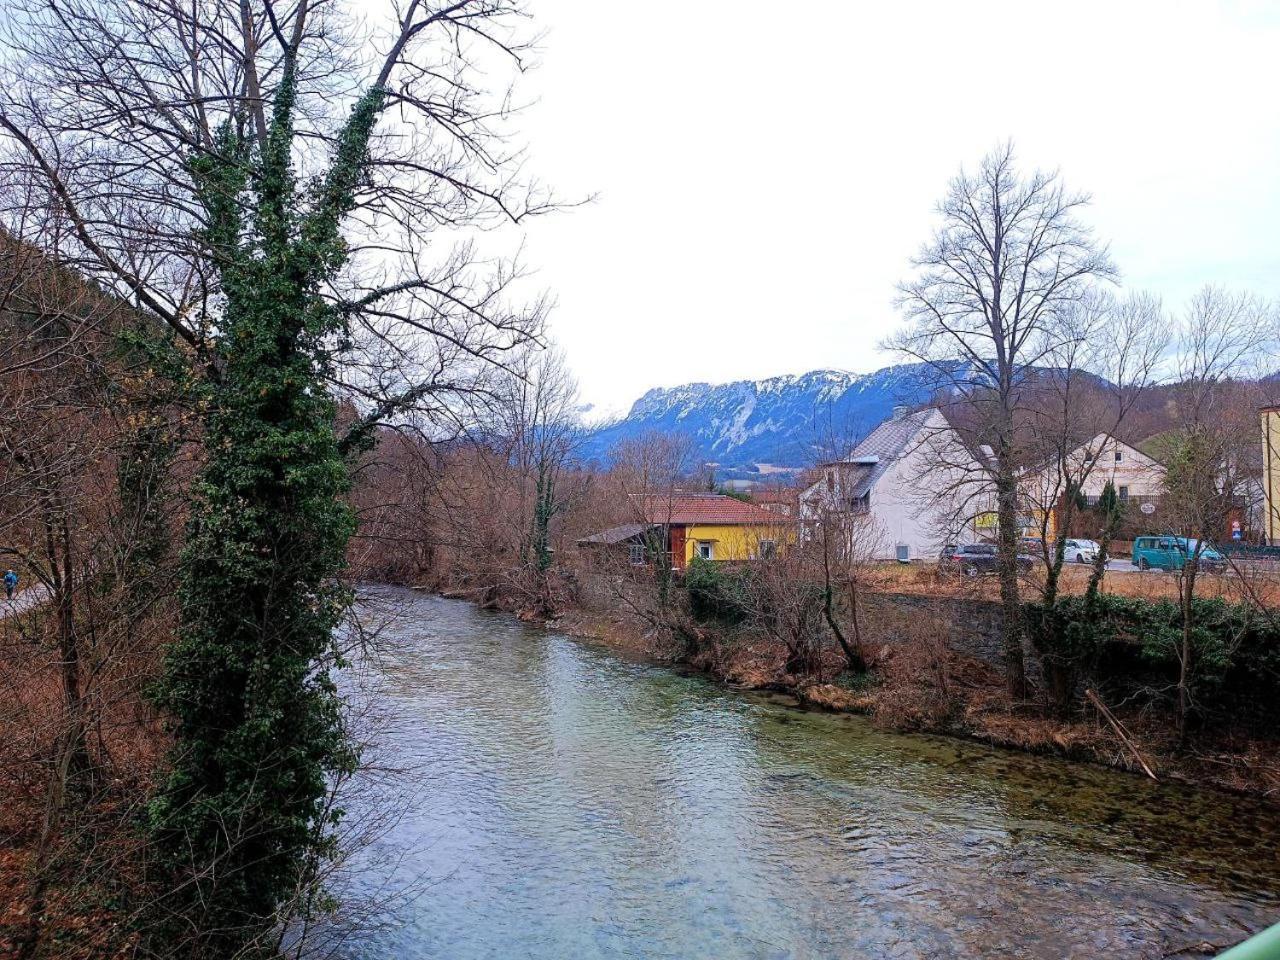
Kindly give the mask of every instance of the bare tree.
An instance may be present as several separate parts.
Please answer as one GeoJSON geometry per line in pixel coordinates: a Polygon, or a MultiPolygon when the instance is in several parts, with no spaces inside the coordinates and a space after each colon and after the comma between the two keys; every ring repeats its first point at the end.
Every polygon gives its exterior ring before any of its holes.
{"type": "MultiPolygon", "coordinates": [[[[90,884],[111,844],[66,858],[83,840],[83,825],[102,813],[98,803],[115,803],[122,814],[132,814],[135,803],[110,794],[135,778],[130,743],[149,721],[141,693],[154,668],[155,626],[170,627],[173,609],[166,486],[176,441],[174,414],[167,399],[153,394],[152,358],[141,349],[157,332],[147,319],[65,268],[23,238],[0,232],[0,404],[7,413],[0,423],[0,498],[8,505],[0,519],[0,557],[32,585],[0,625],[0,726],[10,747],[0,765],[31,764],[21,775],[41,784],[44,796],[35,837],[15,843],[31,852],[28,923],[20,945],[27,956],[40,952],[46,920],[46,891],[56,875],[90,884]]],[[[22,210],[22,185],[10,183],[4,194],[16,225],[57,247],[58,226],[34,205],[22,210]]],[[[5,805],[20,809],[21,797],[6,796],[5,805]]]]}
{"type": "MultiPolygon", "coordinates": [[[[839,637],[828,614],[829,592],[815,575],[815,570],[802,551],[794,549],[780,549],[768,557],[756,559],[736,575],[742,610],[748,625],[780,644],[787,651],[786,672],[801,677],[818,676],[822,673],[825,627],[839,637]]],[[[842,644],[846,657],[853,651],[846,638],[842,644]]]]}
{"type": "Polygon", "coordinates": [[[0,101],[0,129],[7,141],[1,169],[39,185],[68,228],[59,256],[166,322],[197,357],[216,366],[224,296],[207,238],[200,160],[255,165],[268,148],[269,106],[276,102],[287,72],[297,121],[291,178],[314,189],[316,202],[344,138],[353,135],[351,109],[369,91],[379,92],[367,149],[368,175],[354,183],[344,238],[346,264],[319,292],[346,324],[325,374],[337,389],[359,401],[364,428],[406,409],[444,417],[460,396],[482,388],[487,369],[540,331],[546,300],[514,307],[506,295],[524,276],[517,260],[496,260],[467,238],[449,244],[447,231],[517,222],[552,208],[550,194],[524,174],[520,149],[510,142],[511,91],[495,96],[486,89],[502,57],[522,69],[533,49],[519,0],[466,0],[445,5],[412,0],[362,38],[336,3],[165,2],[144,8],[118,0],[20,0],[9,6],[4,42],[13,52],[0,101]],[[244,145],[244,160],[228,155],[227,132],[244,145]]]}
{"type": "Polygon", "coordinates": [[[818,557],[822,584],[823,615],[846,660],[849,669],[856,673],[866,673],[868,666],[863,642],[860,604],[866,585],[867,576],[882,548],[883,536],[869,516],[856,512],[850,505],[836,502],[824,492],[818,494],[816,521],[805,546],[818,557]],[[847,627],[842,624],[838,609],[838,598],[842,594],[847,608],[847,627]]]}
{"type": "Polygon", "coordinates": [[[534,601],[542,613],[550,613],[555,607],[549,592],[548,573],[552,564],[552,524],[570,507],[570,488],[562,482],[571,462],[581,432],[577,417],[577,388],[559,349],[523,351],[496,400],[495,437],[517,489],[521,512],[515,523],[522,532],[519,550],[521,565],[528,577],[534,601]]]}
{"type": "Polygon", "coordinates": [[[613,475],[624,499],[623,510],[628,521],[643,525],[646,552],[657,587],[658,609],[665,609],[669,598],[674,564],[671,522],[676,499],[682,492],[701,489],[695,473],[699,466],[693,441],[688,435],[650,432],[620,444],[613,454],[613,475]]]}
{"type": "Polygon", "coordinates": [[[1182,630],[1176,653],[1179,665],[1177,704],[1180,734],[1185,738],[1195,706],[1194,690],[1197,659],[1194,600],[1204,552],[1215,541],[1227,536],[1228,520],[1242,482],[1242,467],[1257,444],[1254,408],[1238,403],[1238,381],[1260,376],[1274,352],[1280,325],[1276,307],[1253,296],[1206,287],[1194,297],[1181,318],[1176,334],[1175,427],[1166,438],[1165,506],[1172,530],[1185,545],[1185,560],[1178,572],[1182,630]]]}
{"type": "MultiPolygon", "coordinates": [[[[1122,300],[1096,290],[1062,314],[1062,335],[1045,357],[1044,365],[1029,385],[1022,426],[1030,462],[1029,481],[1022,484],[1022,495],[1039,523],[1042,561],[1046,572],[1041,597],[1047,607],[1056,601],[1067,542],[1083,489],[1117,439],[1124,433],[1127,417],[1157,378],[1169,338],[1168,327],[1159,300],[1141,294],[1122,300]]],[[[1098,571],[1104,571],[1109,538],[1102,536],[1098,571]]]]}
{"type": "Polygon", "coordinates": [[[976,174],[959,173],[938,208],[942,223],[915,259],[916,276],[901,286],[899,302],[909,323],[888,345],[906,357],[928,364],[956,401],[967,406],[993,453],[985,462],[995,497],[1002,604],[1005,618],[1005,667],[1010,696],[1025,696],[1025,673],[1018,575],[1018,471],[1025,461],[1015,430],[1028,379],[1073,332],[1062,320],[1096,281],[1112,279],[1115,272],[1107,255],[1078,217],[1089,198],[1066,190],[1055,173],[1017,174],[1012,146],[1006,144],[985,157],[976,174]]]}

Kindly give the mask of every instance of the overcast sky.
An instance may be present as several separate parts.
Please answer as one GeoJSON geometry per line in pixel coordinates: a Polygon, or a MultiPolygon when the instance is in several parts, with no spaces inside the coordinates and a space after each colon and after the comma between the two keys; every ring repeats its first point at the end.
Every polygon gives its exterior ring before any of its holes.
{"type": "Polygon", "coordinates": [[[697,380],[719,382],[831,367],[865,372],[891,361],[875,345],[897,322],[893,292],[934,223],[933,211],[951,176],[1005,138],[1014,138],[1023,167],[1060,168],[1067,185],[1093,194],[1088,219],[1111,248],[1127,288],[1156,290],[1173,306],[1207,282],[1280,297],[1280,2],[999,2],[811,0],[805,4],[700,0],[647,6],[597,0],[530,0],[539,24],[548,31],[539,70],[521,88],[540,99],[523,118],[534,168],[566,195],[599,194],[594,205],[529,225],[527,256],[559,303],[552,325],[590,403],[623,411],[645,389],[697,380]]]}

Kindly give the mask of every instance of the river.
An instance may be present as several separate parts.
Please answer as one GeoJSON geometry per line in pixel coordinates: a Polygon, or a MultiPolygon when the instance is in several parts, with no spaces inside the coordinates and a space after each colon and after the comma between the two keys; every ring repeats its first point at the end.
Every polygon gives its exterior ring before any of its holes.
{"type": "Polygon", "coordinates": [[[361,603],[362,618],[380,630],[379,655],[364,660],[352,699],[369,705],[382,743],[369,756],[398,771],[353,798],[351,823],[396,816],[356,858],[360,869],[336,880],[336,893],[348,902],[378,901],[386,915],[345,942],[341,954],[361,960],[402,958],[574,960],[585,958],[808,960],[815,958],[1201,957],[1196,944],[1229,945],[1280,917],[1280,812],[1249,799],[1161,784],[1121,773],[932,737],[886,733],[859,717],[803,711],[781,698],[746,695],[456,601],[387,588],[371,590],[361,603]]]}

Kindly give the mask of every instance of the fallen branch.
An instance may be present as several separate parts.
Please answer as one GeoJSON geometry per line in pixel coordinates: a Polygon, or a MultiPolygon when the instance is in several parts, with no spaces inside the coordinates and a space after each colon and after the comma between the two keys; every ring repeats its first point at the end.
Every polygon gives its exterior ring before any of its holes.
{"type": "Polygon", "coordinates": [[[1121,723],[1102,702],[1091,689],[1085,689],[1085,696],[1098,710],[1101,715],[1110,723],[1122,742],[1133,754],[1142,768],[1152,780],[1158,780],[1156,775],[1149,766],[1129,734],[1121,723]]]}

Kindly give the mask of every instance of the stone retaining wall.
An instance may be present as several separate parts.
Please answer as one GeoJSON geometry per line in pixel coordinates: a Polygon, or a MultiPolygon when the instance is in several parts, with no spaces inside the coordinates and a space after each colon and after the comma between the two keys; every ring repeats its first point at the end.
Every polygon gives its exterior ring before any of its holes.
{"type": "Polygon", "coordinates": [[[903,616],[936,620],[949,631],[951,647],[958,652],[997,666],[1003,666],[1003,612],[999,602],[980,599],[932,596],[902,593],[871,593],[862,595],[861,602],[864,628],[873,642],[891,644],[903,638],[900,632],[893,629],[894,622],[903,616]]]}

